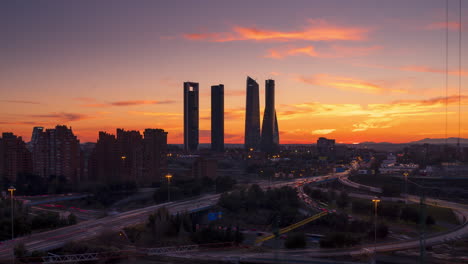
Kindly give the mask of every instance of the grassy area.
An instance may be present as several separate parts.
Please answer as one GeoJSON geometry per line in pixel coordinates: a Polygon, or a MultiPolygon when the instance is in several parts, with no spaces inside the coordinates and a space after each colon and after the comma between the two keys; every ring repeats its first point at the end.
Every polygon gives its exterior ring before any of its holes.
{"type": "Polygon", "coordinates": [[[402,191],[404,187],[404,180],[394,177],[378,175],[356,175],[354,176],[350,176],[350,180],[361,184],[376,187],[381,187],[386,184],[394,185],[398,185],[402,186],[402,191]]]}
{"type": "MultiPolygon", "coordinates": [[[[459,224],[457,218],[452,210],[448,208],[431,206],[432,205],[426,205],[426,216],[431,215],[435,220],[438,225],[442,224],[457,225],[459,224]]],[[[405,204],[398,202],[382,201],[387,206],[398,206],[400,209],[406,206],[405,204]]],[[[386,220],[390,223],[399,224],[406,223],[398,218],[394,220],[387,218],[386,220]]],[[[411,203],[406,205],[411,208],[416,209],[419,213],[420,208],[419,204],[411,203]]],[[[350,198],[351,203],[356,202],[354,201],[361,202],[370,202],[365,199],[355,198],[350,198]]],[[[367,220],[373,216],[370,213],[369,215],[359,215],[367,220]]],[[[352,214],[351,208],[346,208],[346,213],[352,214]]]]}

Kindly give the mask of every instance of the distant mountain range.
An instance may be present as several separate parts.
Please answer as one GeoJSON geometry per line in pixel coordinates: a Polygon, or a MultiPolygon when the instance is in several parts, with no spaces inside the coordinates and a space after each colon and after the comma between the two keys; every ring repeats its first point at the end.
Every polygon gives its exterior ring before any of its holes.
{"type": "MultiPolygon", "coordinates": [[[[410,142],[412,144],[444,144],[446,143],[446,139],[444,138],[433,138],[435,139],[430,138],[426,138],[418,141],[410,142]]],[[[449,137],[451,138],[447,138],[447,143],[450,144],[457,144],[459,138],[455,137],[449,137]]],[[[460,144],[468,144],[468,139],[464,138],[460,138],[460,144]]]]}
{"type": "MultiPolygon", "coordinates": [[[[361,145],[383,144],[381,145],[389,144],[397,145],[416,144],[443,144],[447,143],[445,138],[426,138],[421,140],[404,143],[400,143],[380,142],[362,142],[358,144],[361,145]]],[[[457,144],[458,142],[458,138],[456,137],[451,137],[446,139],[448,144],[457,144]]],[[[468,139],[464,138],[460,138],[460,144],[468,144],[468,139]]]]}
{"type": "MultiPolygon", "coordinates": [[[[445,144],[446,142],[444,138],[426,138],[421,140],[404,143],[378,142],[366,141],[368,142],[362,142],[358,144],[342,144],[338,143],[337,145],[347,145],[351,147],[368,147],[376,149],[376,150],[383,149],[391,151],[410,145],[415,144],[445,144]]],[[[93,148],[95,144],[94,142],[87,142],[81,144],[83,149],[87,149],[89,150],[93,148]]],[[[228,148],[241,148],[245,145],[241,144],[227,144],[226,142],[225,147],[228,148]]],[[[457,144],[459,138],[451,137],[447,139],[447,144],[457,144]]],[[[210,148],[211,144],[209,143],[200,143],[199,145],[200,149],[205,149],[210,148]]],[[[314,143],[304,144],[280,144],[286,146],[314,145],[315,145],[315,141],[314,143]]],[[[460,138],[460,143],[463,145],[468,145],[468,138],[460,138]]],[[[167,144],[173,146],[177,146],[183,149],[183,144],[167,144]]]]}

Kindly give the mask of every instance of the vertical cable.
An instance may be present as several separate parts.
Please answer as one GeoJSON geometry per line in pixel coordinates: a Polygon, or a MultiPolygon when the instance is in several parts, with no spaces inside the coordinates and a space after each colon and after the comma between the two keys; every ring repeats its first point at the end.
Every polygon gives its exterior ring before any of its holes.
{"type": "Polygon", "coordinates": [[[448,1],[450,0],[446,0],[446,23],[445,28],[446,26],[446,31],[445,38],[446,36],[445,43],[445,93],[445,145],[447,145],[448,141],[448,41],[449,31],[448,26],[449,28],[448,13],[449,4],[448,1]]]}
{"type": "Polygon", "coordinates": [[[459,103],[458,107],[459,112],[458,129],[458,141],[457,141],[459,153],[460,153],[460,147],[461,127],[461,72],[462,66],[461,68],[461,63],[462,53],[461,55],[462,50],[461,46],[462,42],[462,0],[459,0],[459,70],[458,74],[459,80],[458,86],[459,98],[459,103]]]}

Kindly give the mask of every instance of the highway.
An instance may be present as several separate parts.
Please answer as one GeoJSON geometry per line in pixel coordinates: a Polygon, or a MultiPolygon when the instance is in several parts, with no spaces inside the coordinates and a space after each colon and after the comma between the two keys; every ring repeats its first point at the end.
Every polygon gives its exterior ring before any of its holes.
{"type": "MultiPolygon", "coordinates": [[[[380,253],[418,248],[421,245],[419,239],[409,239],[411,240],[363,245],[355,247],[342,249],[319,249],[287,250],[280,250],[276,252],[255,253],[237,252],[205,252],[195,253],[197,252],[186,253],[192,258],[209,259],[211,257],[224,255],[240,261],[250,261],[254,262],[260,259],[264,262],[277,262],[279,259],[281,263],[307,263],[312,258],[353,256],[362,255],[372,255],[375,251],[380,253]]],[[[468,235],[468,225],[466,220],[468,219],[468,205],[460,204],[452,202],[428,198],[426,203],[431,205],[450,208],[462,217],[462,224],[451,230],[426,236],[425,242],[426,246],[440,244],[460,239],[468,235]]],[[[327,179],[338,177],[340,182],[354,188],[362,190],[374,190],[375,193],[381,193],[380,188],[371,187],[350,181],[347,173],[332,175],[328,175],[327,179]]],[[[367,199],[371,199],[375,196],[356,193],[350,193],[349,196],[367,199]]],[[[419,203],[419,197],[410,195],[407,200],[415,203],[419,203]]],[[[381,197],[382,200],[388,200],[392,201],[401,200],[405,198],[389,197],[381,197]]],[[[320,179],[317,182],[325,180],[325,176],[320,179]]]]}
{"type": "MultiPolygon", "coordinates": [[[[39,250],[46,251],[58,248],[64,245],[66,242],[90,239],[97,236],[104,230],[111,230],[116,231],[128,226],[145,222],[148,216],[157,209],[164,206],[172,213],[196,210],[214,205],[217,201],[220,195],[218,194],[212,194],[203,196],[199,198],[187,201],[179,201],[155,205],[118,214],[94,220],[85,221],[75,225],[18,238],[13,241],[6,241],[0,245],[0,260],[11,258],[13,245],[19,242],[25,243],[26,247],[29,251],[39,250]]],[[[382,252],[387,252],[419,247],[419,240],[413,239],[414,240],[401,241],[386,243],[380,243],[376,245],[362,245],[354,248],[325,250],[321,249],[289,250],[280,251],[281,254],[293,257],[297,255],[304,257],[323,257],[344,256],[368,254],[373,251],[382,252]]],[[[456,228],[450,231],[429,236],[426,239],[426,245],[433,245],[459,239],[468,234],[468,226],[464,220],[464,223],[456,228]]],[[[306,179],[308,183],[312,181],[319,182],[339,178],[340,182],[347,182],[350,187],[362,189],[371,187],[351,182],[347,177],[347,172],[339,173],[306,179]]],[[[446,201],[434,199],[427,199],[428,204],[451,208],[463,217],[465,221],[468,218],[468,206],[446,201]]],[[[231,251],[230,256],[237,256],[241,259],[257,258],[272,259],[275,257],[272,253],[254,253],[246,254],[242,252],[235,253],[231,251]]],[[[296,186],[304,182],[304,179],[298,179],[290,181],[278,182],[270,185],[273,187],[292,186],[296,186]]],[[[415,196],[409,196],[408,200],[414,202],[419,202],[419,197],[415,196]]],[[[264,181],[258,184],[263,188],[270,186],[269,182],[264,181]]],[[[204,252],[204,256],[210,253],[204,252]]],[[[364,194],[354,194],[362,196],[364,194]]]]}
{"type": "MultiPolygon", "coordinates": [[[[57,229],[21,237],[17,238],[12,241],[4,241],[0,246],[0,260],[12,258],[13,248],[16,243],[23,242],[29,252],[36,250],[46,251],[58,248],[70,241],[77,241],[89,239],[97,236],[105,230],[117,231],[127,226],[133,225],[145,222],[150,214],[160,207],[167,207],[171,213],[190,211],[208,207],[216,204],[220,195],[218,194],[207,195],[191,200],[170,202],[133,210],[109,216],[99,219],[85,221],[78,224],[57,229]]],[[[271,184],[272,187],[293,186],[304,179],[291,180],[293,181],[280,182],[271,184]]],[[[271,186],[268,181],[259,182],[260,187],[265,188],[271,186]]],[[[319,180],[329,176],[322,177],[315,177],[319,180]]]]}
{"type": "Polygon", "coordinates": [[[145,222],[148,216],[157,209],[164,206],[168,208],[171,213],[190,211],[213,205],[217,202],[219,195],[207,195],[200,198],[188,201],[172,202],[151,206],[122,213],[115,215],[105,217],[100,219],[85,221],[78,224],[57,229],[18,238],[12,241],[5,241],[0,246],[0,260],[4,259],[8,259],[12,257],[14,243],[23,242],[29,251],[39,250],[46,251],[58,248],[70,241],[76,241],[88,239],[98,236],[102,231],[107,230],[117,231],[127,226],[145,222]]]}

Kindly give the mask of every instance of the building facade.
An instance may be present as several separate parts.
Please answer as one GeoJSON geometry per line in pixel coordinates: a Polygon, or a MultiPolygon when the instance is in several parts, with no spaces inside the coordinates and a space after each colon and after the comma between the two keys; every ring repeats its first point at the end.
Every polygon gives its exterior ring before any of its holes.
{"type": "Polygon", "coordinates": [[[251,77],[247,77],[246,88],[246,101],[245,124],[245,138],[244,136],[245,144],[245,148],[249,150],[249,149],[258,150],[260,142],[260,116],[259,93],[259,86],[257,82],[253,79],[251,77]]]}
{"type": "Polygon", "coordinates": [[[146,183],[160,182],[164,180],[164,176],[167,171],[167,135],[168,133],[161,129],[145,129],[144,133],[143,146],[143,169],[144,167],[143,175],[143,181],[146,183]]]}
{"type": "Polygon", "coordinates": [[[117,146],[119,153],[120,158],[119,167],[119,180],[122,182],[134,182],[137,184],[140,182],[143,176],[143,148],[142,144],[143,138],[139,131],[133,130],[129,131],[122,129],[117,129],[117,146]]]}
{"type": "Polygon", "coordinates": [[[18,174],[25,173],[32,173],[32,156],[30,151],[26,147],[26,145],[22,138],[17,136],[12,133],[3,133],[0,139],[0,177],[6,177],[10,181],[15,182],[18,174]]]}
{"type": "Polygon", "coordinates": [[[160,182],[164,174],[167,170],[167,162],[166,158],[167,148],[167,132],[161,129],[145,129],[143,136],[137,131],[129,131],[122,129],[117,129],[117,136],[103,132],[99,132],[99,138],[93,151],[89,163],[89,177],[91,182],[109,183],[128,182],[133,183],[138,186],[147,186],[154,182],[160,182]]]}
{"type": "Polygon", "coordinates": [[[333,139],[328,139],[324,137],[320,137],[317,141],[317,151],[322,160],[326,160],[331,161],[335,160],[335,154],[336,156],[335,147],[335,140],[333,139]]]}
{"type": "Polygon", "coordinates": [[[118,150],[117,141],[115,135],[109,134],[103,131],[99,132],[99,137],[88,161],[88,165],[89,181],[95,182],[108,183],[117,182],[119,175],[119,163],[121,162],[119,148],[118,150]]]}
{"type": "Polygon", "coordinates": [[[279,132],[277,119],[275,107],[275,80],[266,80],[265,85],[265,107],[261,135],[261,149],[263,152],[270,153],[275,152],[279,150],[279,132]]]}
{"type": "Polygon", "coordinates": [[[224,152],[224,85],[220,84],[219,85],[211,86],[211,147],[212,151],[220,152],[224,152]]]}
{"type": "Polygon", "coordinates": [[[33,132],[31,146],[32,152],[33,172],[38,175],[44,177],[57,176],[55,177],[64,176],[68,182],[77,183],[81,182],[82,167],[82,156],[80,146],[80,142],[73,133],[72,129],[65,126],[58,125],[53,129],[48,129],[44,130],[42,127],[34,127],[33,132]]]}
{"type": "Polygon", "coordinates": [[[199,139],[199,84],[194,82],[184,82],[184,150],[188,152],[193,152],[198,149],[199,139]]]}

